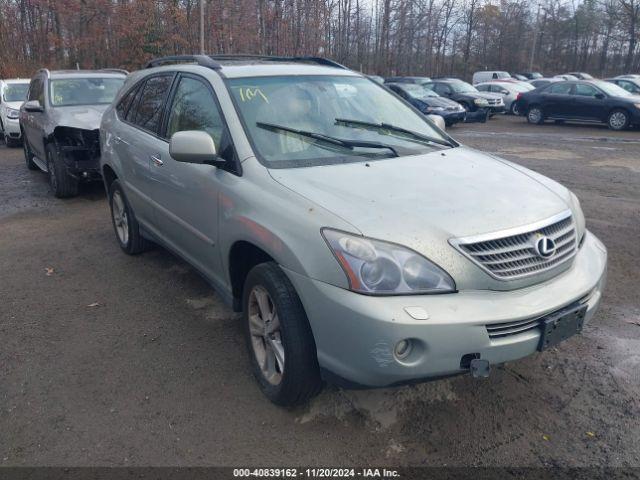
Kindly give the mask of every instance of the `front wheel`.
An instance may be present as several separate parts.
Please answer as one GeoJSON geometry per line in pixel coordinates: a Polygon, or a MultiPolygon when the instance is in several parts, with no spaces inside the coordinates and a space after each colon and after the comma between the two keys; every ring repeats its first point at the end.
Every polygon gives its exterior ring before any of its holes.
{"type": "Polygon", "coordinates": [[[607,123],[610,129],[616,131],[620,131],[625,129],[629,126],[630,120],[629,114],[623,110],[615,110],[610,113],[607,123]]]}
{"type": "Polygon", "coordinates": [[[516,101],[513,101],[510,108],[510,114],[515,116],[519,116],[520,114],[520,110],[516,101]]]}
{"type": "Polygon", "coordinates": [[[49,143],[46,147],[47,167],[49,178],[49,182],[50,188],[55,197],[60,198],[68,198],[78,195],[78,180],[69,174],[63,159],[59,154],[58,149],[54,143],[49,143]]]}
{"type": "Polygon", "coordinates": [[[527,115],[527,121],[532,124],[542,124],[544,121],[544,116],[543,112],[541,108],[537,106],[533,106],[529,108],[527,115]]]}
{"type": "Polygon", "coordinates": [[[259,264],[249,272],[244,286],[243,297],[243,323],[252,369],[262,392],[274,403],[281,406],[291,406],[304,403],[319,393],[322,387],[314,338],[303,306],[293,286],[283,271],[273,262],[259,264]]]}

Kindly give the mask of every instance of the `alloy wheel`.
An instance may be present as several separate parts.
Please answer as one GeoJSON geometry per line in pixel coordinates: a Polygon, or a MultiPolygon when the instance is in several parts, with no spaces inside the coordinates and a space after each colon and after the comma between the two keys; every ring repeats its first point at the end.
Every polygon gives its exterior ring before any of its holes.
{"type": "Polygon", "coordinates": [[[262,374],[271,385],[278,385],[282,381],[285,365],[285,354],[282,340],[280,323],[276,307],[266,288],[256,284],[249,294],[248,311],[249,330],[252,349],[262,374]]]}
{"type": "Polygon", "coordinates": [[[538,108],[532,108],[529,112],[528,114],[528,118],[531,123],[536,123],[540,122],[542,115],[542,111],[538,108]]]}
{"type": "Polygon", "coordinates": [[[625,125],[627,122],[627,117],[625,113],[621,112],[617,111],[619,112],[614,112],[611,116],[609,122],[612,128],[618,130],[622,129],[625,125]]]}
{"type": "Polygon", "coordinates": [[[129,225],[127,213],[122,195],[119,191],[114,191],[112,199],[112,215],[116,233],[122,245],[127,245],[129,238],[129,225]]]}

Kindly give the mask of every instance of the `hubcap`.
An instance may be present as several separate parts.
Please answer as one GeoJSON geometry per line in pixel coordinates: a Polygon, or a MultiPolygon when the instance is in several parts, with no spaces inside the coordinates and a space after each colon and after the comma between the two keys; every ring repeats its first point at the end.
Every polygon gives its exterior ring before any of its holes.
{"type": "Polygon", "coordinates": [[[119,191],[113,193],[112,204],[112,210],[113,220],[117,236],[122,244],[123,245],[127,245],[128,241],[128,219],[127,214],[122,196],[119,191]]]}
{"type": "Polygon", "coordinates": [[[626,115],[621,112],[616,112],[612,114],[610,119],[610,123],[614,128],[619,129],[623,127],[625,125],[626,121],[626,115]]]}
{"type": "Polygon", "coordinates": [[[538,109],[531,109],[529,113],[529,119],[534,123],[539,121],[541,116],[541,111],[538,109]]]}
{"type": "Polygon", "coordinates": [[[275,305],[266,289],[258,285],[250,291],[248,306],[248,316],[251,345],[256,359],[264,378],[273,385],[277,385],[281,382],[285,364],[285,356],[280,327],[280,323],[275,305]]]}

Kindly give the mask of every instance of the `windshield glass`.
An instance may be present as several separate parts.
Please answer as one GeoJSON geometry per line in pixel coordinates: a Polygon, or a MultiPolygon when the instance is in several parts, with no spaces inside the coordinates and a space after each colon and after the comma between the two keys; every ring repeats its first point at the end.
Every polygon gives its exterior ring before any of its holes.
{"type": "Polygon", "coordinates": [[[420,100],[421,99],[425,99],[429,97],[438,97],[439,95],[435,92],[421,85],[415,84],[403,84],[402,88],[407,94],[413,98],[420,100]]]}
{"type": "Polygon", "coordinates": [[[271,76],[231,79],[227,82],[248,135],[259,158],[270,168],[286,168],[363,161],[430,152],[443,146],[419,142],[414,138],[397,130],[371,127],[363,124],[387,124],[444,142],[448,141],[420,115],[384,88],[365,78],[346,76],[271,76]],[[360,146],[349,148],[336,140],[361,143],[379,144],[375,149],[360,146]],[[290,130],[315,134],[315,139],[290,130]],[[362,124],[347,122],[343,120],[353,120],[362,124]],[[380,144],[392,147],[383,149],[380,144]],[[325,141],[317,138],[324,135],[325,141]]]}
{"type": "Polygon", "coordinates": [[[29,86],[28,82],[23,84],[8,84],[5,90],[4,95],[4,100],[7,102],[12,102],[25,101],[29,86]]]}
{"type": "Polygon", "coordinates": [[[595,84],[609,96],[622,97],[631,96],[632,94],[626,90],[622,88],[617,85],[607,82],[603,81],[597,81],[593,83],[595,84]]]}
{"type": "Polygon", "coordinates": [[[507,72],[496,72],[496,77],[500,79],[506,79],[511,78],[511,75],[507,72]]]}
{"type": "Polygon", "coordinates": [[[473,86],[463,81],[454,81],[449,84],[454,91],[454,92],[459,93],[474,93],[479,91],[473,86]]]}
{"type": "Polygon", "coordinates": [[[51,103],[54,106],[88,105],[103,104],[110,104],[124,82],[124,78],[106,78],[92,77],[90,78],[81,78],[55,79],[51,81],[50,93],[51,103]]]}

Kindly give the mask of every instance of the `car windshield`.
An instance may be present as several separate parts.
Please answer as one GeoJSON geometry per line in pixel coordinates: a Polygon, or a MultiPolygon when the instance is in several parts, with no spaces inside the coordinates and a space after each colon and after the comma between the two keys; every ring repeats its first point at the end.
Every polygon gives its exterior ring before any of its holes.
{"type": "Polygon", "coordinates": [[[456,81],[449,84],[454,91],[454,92],[459,93],[475,93],[479,91],[473,86],[463,81],[456,81]]]}
{"type": "Polygon", "coordinates": [[[435,92],[421,85],[415,84],[403,84],[402,89],[410,96],[415,99],[425,99],[429,97],[438,97],[439,95],[435,92]]]}
{"type": "Polygon", "coordinates": [[[628,91],[612,83],[607,82],[603,81],[597,81],[593,83],[599,88],[604,91],[607,95],[617,97],[623,97],[630,96],[633,94],[628,91]]]}
{"type": "Polygon", "coordinates": [[[254,149],[259,159],[271,168],[287,168],[364,161],[424,153],[443,148],[449,141],[424,118],[384,88],[365,78],[353,76],[325,76],[276,76],[229,79],[227,83],[254,149]]]}
{"type": "Polygon", "coordinates": [[[9,102],[14,102],[25,101],[29,86],[28,82],[21,84],[8,84],[5,90],[4,95],[4,101],[9,102]]]}
{"type": "Polygon", "coordinates": [[[511,75],[507,72],[496,72],[496,78],[503,79],[507,79],[511,78],[511,75]]]}
{"type": "Polygon", "coordinates": [[[55,79],[51,81],[50,94],[51,102],[52,106],[94,105],[97,104],[110,104],[124,82],[124,78],[109,78],[91,77],[89,78],[79,78],[55,79]]]}

